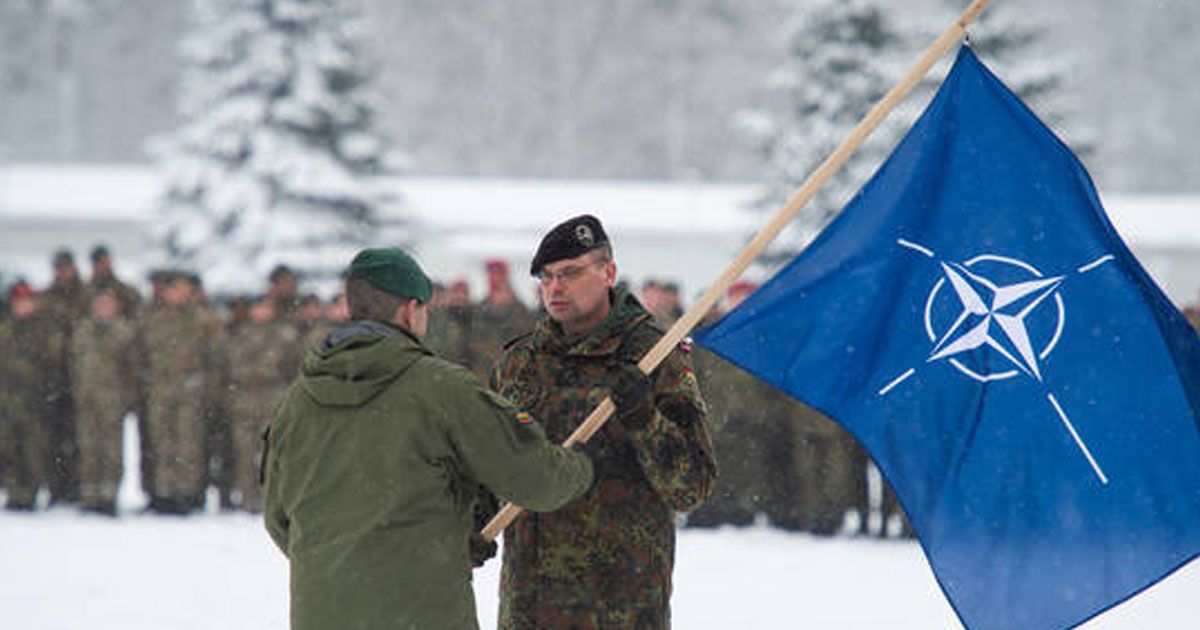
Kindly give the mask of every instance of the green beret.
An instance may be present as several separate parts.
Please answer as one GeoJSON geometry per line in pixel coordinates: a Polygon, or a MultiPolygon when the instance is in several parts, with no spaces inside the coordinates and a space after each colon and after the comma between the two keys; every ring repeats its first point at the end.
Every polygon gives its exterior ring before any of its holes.
{"type": "Polygon", "coordinates": [[[423,303],[428,303],[432,295],[432,283],[414,259],[406,253],[395,247],[386,248],[368,248],[358,253],[352,261],[346,273],[348,277],[362,278],[378,289],[397,296],[416,299],[423,303]]]}

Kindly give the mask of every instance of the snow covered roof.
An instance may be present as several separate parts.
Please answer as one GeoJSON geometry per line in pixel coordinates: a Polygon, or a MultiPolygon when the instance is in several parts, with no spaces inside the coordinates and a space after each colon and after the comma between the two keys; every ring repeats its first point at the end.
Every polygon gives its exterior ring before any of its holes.
{"type": "Polygon", "coordinates": [[[1102,199],[1110,219],[1123,238],[1130,244],[1151,245],[1158,247],[1193,248],[1200,246],[1200,195],[1104,195],[1102,199]]]}
{"type": "Polygon", "coordinates": [[[426,225],[447,230],[486,230],[494,228],[512,229],[527,226],[541,230],[580,213],[594,213],[602,216],[606,224],[622,230],[645,232],[704,232],[725,234],[753,228],[745,213],[734,211],[744,209],[758,190],[748,184],[730,184],[675,182],[491,179],[473,178],[417,178],[393,178],[394,188],[403,195],[406,206],[426,225]]]}
{"type": "Polygon", "coordinates": [[[141,219],[148,217],[160,188],[156,171],[141,165],[107,165],[103,166],[19,164],[0,167],[0,217],[29,216],[91,219],[96,218],[116,218],[141,219]]]}
{"type": "MultiPolygon", "coordinates": [[[[668,233],[677,231],[719,233],[754,230],[754,217],[742,211],[760,188],[753,184],[634,181],[537,180],[454,177],[397,177],[384,181],[403,196],[408,213],[429,228],[457,232],[528,226],[539,230],[583,211],[601,214],[619,230],[668,233]]],[[[17,164],[0,166],[0,217],[35,217],[148,219],[161,188],[157,171],[142,165],[77,165],[17,164]]],[[[1102,196],[1111,220],[1130,243],[1200,247],[1200,194],[1184,195],[1111,194],[1102,196]]]]}

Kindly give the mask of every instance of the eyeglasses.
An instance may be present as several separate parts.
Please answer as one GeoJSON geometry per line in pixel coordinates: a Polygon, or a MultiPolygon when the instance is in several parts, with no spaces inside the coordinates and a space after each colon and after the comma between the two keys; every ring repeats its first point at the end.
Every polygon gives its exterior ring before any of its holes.
{"type": "Polygon", "coordinates": [[[543,285],[549,285],[556,279],[564,282],[570,282],[578,278],[591,266],[604,264],[608,262],[606,258],[601,258],[586,264],[568,267],[563,268],[559,271],[554,272],[543,270],[536,275],[539,283],[543,285]]]}

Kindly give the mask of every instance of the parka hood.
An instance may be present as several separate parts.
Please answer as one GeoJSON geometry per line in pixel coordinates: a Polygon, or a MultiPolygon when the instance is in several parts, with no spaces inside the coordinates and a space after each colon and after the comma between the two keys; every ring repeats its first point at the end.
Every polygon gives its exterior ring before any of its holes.
{"type": "Polygon", "coordinates": [[[321,406],[355,407],[365,404],[377,395],[421,358],[433,354],[409,331],[377,321],[355,321],[333,330],[323,342],[309,353],[301,368],[299,386],[321,406]]]}

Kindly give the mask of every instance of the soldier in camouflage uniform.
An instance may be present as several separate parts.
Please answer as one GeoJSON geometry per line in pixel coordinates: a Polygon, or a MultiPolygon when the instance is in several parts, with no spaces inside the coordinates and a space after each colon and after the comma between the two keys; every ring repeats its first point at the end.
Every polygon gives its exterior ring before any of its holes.
{"type": "Polygon", "coordinates": [[[791,460],[786,495],[779,512],[772,516],[772,522],[785,529],[808,532],[825,536],[836,534],[840,531],[846,512],[853,509],[863,489],[861,485],[862,470],[856,467],[853,449],[856,444],[851,436],[839,426],[819,412],[797,401],[782,420],[790,425],[791,460]]]}
{"type": "MultiPolygon", "coordinates": [[[[347,300],[344,293],[339,293],[323,309],[322,316],[307,333],[301,343],[305,351],[316,347],[325,340],[332,330],[346,323],[350,317],[347,300]]],[[[303,358],[303,352],[300,357],[303,358]]]]}
{"type": "MultiPolygon", "coordinates": [[[[72,503],[78,500],[79,490],[76,432],[75,405],[71,392],[68,346],[64,346],[62,352],[52,358],[52,368],[47,376],[47,415],[46,437],[49,450],[50,495],[52,503],[72,503]]],[[[54,281],[40,298],[41,309],[54,324],[65,343],[69,345],[75,325],[89,313],[88,291],[80,278],[71,251],[59,250],[53,257],[54,281]]]]}
{"type": "Polygon", "coordinates": [[[48,445],[46,431],[47,375],[55,368],[53,358],[63,353],[63,337],[52,321],[39,312],[37,298],[27,285],[17,285],[10,294],[10,318],[0,323],[0,445],[7,463],[5,484],[8,494],[6,508],[13,510],[35,510],[38,489],[47,489],[50,481],[48,445]]]}
{"type": "Polygon", "coordinates": [[[535,322],[533,314],[517,298],[511,286],[508,265],[503,260],[489,260],[484,264],[488,281],[488,294],[474,309],[468,344],[472,370],[483,379],[487,378],[495,361],[499,356],[506,342],[529,331],[535,322]]]}
{"type": "Polygon", "coordinates": [[[298,364],[301,347],[299,334],[294,326],[276,316],[274,301],[264,298],[252,305],[249,322],[234,331],[227,346],[227,368],[230,381],[228,400],[229,420],[232,436],[232,477],[235,502],[244,510],[256,513],[262,511],[262,500],[258,480],[262,451],[262,437],[276,405],[294,374],[293,367],[298,364]]]}
{"type": "MultiPolygon", "coordinates": [[[[791,433],[787,415],[794,412],[794,400],[734,365],[703,349],[695,351],[696,366],[709,412],[709,423],[714,432],[714,446],[721,473],[715,484],[712,499],[688,515],[688,527],[713,527],[726,524],[742,526],[751,524],[760,513],[775,520],[790,509],[791,491],[791,433]]],[[[731,310],[752,293],[757,286],[748,282],[737,282],[727,292],[723,310],[731,310]]]]}
{"type": "Polygon", "coordinates": [[[429,310],[429,330],[426,340],[426,345],[441,357],[458,364],[468,366],[472,364],[470,345],[470,338],[473,322],[473,309],[470,303],[467,282],[459,280],[440,291],[436,291],[429,310]]]}
{"type": "Polygon", "coordinates": [[[505,531],[501,585],[500,628],[669,628],[676,512],[692,509],[707,497],[716,472],[704,420],[705,410],[687,352],[675,349],[649,377],[635,365],[663,334],[633,295],[612,290],[617,271],[600,221],[585,214],[553,228],[542,240],[530,271],[539,277],[541,297],[547,311],[532,333],[512,343],[496,366],[491,386],[543,421],[549,438],[563,441],[606,396],[614,397],[616,414],[590,442],[599,481],[587,495],[550,514],[525,514],[505,531]]]}
{"type": "Polygon", "coordinates": [[[105,245],[97,245],[91,253],[92,274],[87,286],[93,293],[102,290],[111,290],[119,302],[119,314],[129,322],[137,318],[142,302],[140,294],[132,287],[117,278],[114,271],[111,253],[105,245]]]}
{"type": "Polygon", "coordinates": [[[92,299],[91,316],[81,321],[76,328],[71,345],[71,359],[74,397],[78,403],[77,434],[80,450],[79,456],[82,509],[115,516],[117,492],[122,472],[122,440],[124,415],[135,404],[136,388],[132,363],[136,354],[135,328],[121,316],[122,305],[113,289],[105,288],[96,292],[92,299]]]}
{"type": "Polygon", "coordinates": [[[203,308],[191,302],[193,289],[182,274],[169,274],[163,294],[163,305],[149,313],[142,323],[140,337],[142,344],[142,385],[147,393],[147,429],[152,460],[151,509],[162,513],[183,514],[201,508],[206,477],[205,452],[205,413],[217,398],[213,390],[221,383],[220,360],[218,354],[219,323],[203,308]]]}
{"type": "Polygon", "coordinates": [[[301,301],[298,291],[298,281],[295,270],[284,264],[274,266],[268,277],[269,286],[267,295],[269,299],[275,302],[275,309],[279,317],[289,321],[293,321],[300,306],[301,301]]]}

